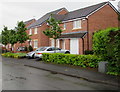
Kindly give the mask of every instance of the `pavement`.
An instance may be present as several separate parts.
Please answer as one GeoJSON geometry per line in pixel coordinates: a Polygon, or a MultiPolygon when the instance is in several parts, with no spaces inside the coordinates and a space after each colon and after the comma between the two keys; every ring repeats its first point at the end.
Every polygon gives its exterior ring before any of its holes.
{"type": "Polygon", "coordinates": [[[68,76],[80,78],[86,80],[90,82],[99,83],[107,84],[110,85],[114,86],[118,86],[119,89],[120,87],[120,76],[114,76],[101,73],[96,70],[97,71],[93,70],[84,68],[79,67],[81,68],[76,68],[69,66],[56,64],[50,63],[46,63],[41,61],[37,61],[34,59],[29,59],[23,58],[25,59],[20,59],[8,58],[2,57],[2,60],[3,58],[5,62],[10,62],[10,61],[17,64],[21,64],[25,66],[31,67],[44,70],[52,72],[54,74],[62,74],[68,76]]]}

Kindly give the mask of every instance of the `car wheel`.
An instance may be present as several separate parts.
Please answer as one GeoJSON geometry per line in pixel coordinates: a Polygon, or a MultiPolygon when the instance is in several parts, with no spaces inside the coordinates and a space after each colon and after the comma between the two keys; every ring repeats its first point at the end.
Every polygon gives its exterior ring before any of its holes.
{"type": "Polygon", "coordinates": [[[36,58],[34,57],[35,53],[34,55],[33,53],[32,58],[36,58]]]}
{"type": "Polygon", "coordinates": [[[65,54],[70,54],[70,52],[68,51],[66,51],[65,54]]]}

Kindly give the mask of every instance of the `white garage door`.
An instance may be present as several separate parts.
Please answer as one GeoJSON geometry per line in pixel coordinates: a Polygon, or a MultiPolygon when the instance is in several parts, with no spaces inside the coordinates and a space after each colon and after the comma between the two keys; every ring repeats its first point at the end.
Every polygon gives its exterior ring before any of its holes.
{"type": "Polygon", "coordinates": [[[79,40],[76,38],[72,39],[70,39],[70,53],[73,54],[79,54],[79,40]]]}

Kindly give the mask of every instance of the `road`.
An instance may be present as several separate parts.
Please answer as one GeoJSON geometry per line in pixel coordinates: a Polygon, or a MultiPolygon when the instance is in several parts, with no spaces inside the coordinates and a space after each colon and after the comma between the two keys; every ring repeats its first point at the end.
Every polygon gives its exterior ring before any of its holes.
{"type": "MultiPolygon", "coordinates": [[[[2,61],[2,74],[3,82],[2,81],[3,88],[1,89],[6,90],[117,90],[117,87],[104,84],[88,82],[88,81],[81,79],[67,76],[60,74],[54,74],[50,72],[38,69],[25,66],[18,64],[17,64],[10,62],[6,62],[2,61]]],[[[0,64],[1,66],[1,61],[0,64]]]]}

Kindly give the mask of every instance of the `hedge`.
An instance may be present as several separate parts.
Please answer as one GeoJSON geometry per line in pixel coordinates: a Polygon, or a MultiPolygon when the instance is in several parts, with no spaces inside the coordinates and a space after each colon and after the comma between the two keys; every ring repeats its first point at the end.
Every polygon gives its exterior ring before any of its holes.
{"type": "Polygon", "coordinates": [[[120,28],[107,28],[109,29],[101,30],[99,31],[94,34],[93,39],[93,46],[94,54],[97,55],[101,56],[101,57],[104,61],[108,61],[108,70],[107,74],[118,75],[120,75],[120,28]]]}
{"type": "Polygon", "coordinates": [[[89,67],[94,68],[98,67],[98,61],[99,63],[102,59],[94,55],[79,55],[69,54],[55,53],[49,54],[51,53],[43,53],[42,56],[43,54],[42,60],[46,62],[53,62],[59,64],[65,64],[78,66],[85,67],[89,67]]]}
{"type": "Polygon", "coordinates": [[[24,53],[14,53],[9,52],[1,54],[2,56],[7,57],[18,58],[22,58],[26,56],[26,54],[24,53]]]}

